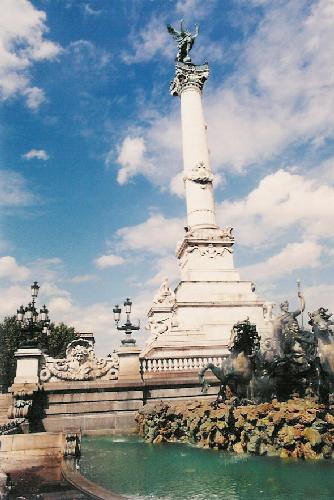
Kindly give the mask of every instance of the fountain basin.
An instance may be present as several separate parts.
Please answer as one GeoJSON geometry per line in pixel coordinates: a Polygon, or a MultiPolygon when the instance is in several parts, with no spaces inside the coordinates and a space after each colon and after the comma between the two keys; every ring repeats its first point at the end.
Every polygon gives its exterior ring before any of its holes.
{"type": "Polygon", "coordinates": [[[295,500],[308,498],[325,499],[331,498],[334,486],[334,465],[332,461],[302,461],[294,459],[283,460],[276,457],[265,457],[227,453],[178,443],[164,443],[156,445],[134,436],[84,437],[82,445],[82,456],[80,460],[80,471],[83,476],[108,490],[125,497],[141,500],[156,499],[172,500],[203,499],[250,500],[259,498],[280,500],[291,498],[295,500]]]}

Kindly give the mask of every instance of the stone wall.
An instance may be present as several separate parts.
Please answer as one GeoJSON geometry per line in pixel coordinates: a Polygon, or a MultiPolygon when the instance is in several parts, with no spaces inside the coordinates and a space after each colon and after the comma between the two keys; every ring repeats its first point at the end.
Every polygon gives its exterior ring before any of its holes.
{"type": "Polygon", "coordinates": [[[1,468],[6,472],[11,472],[13,469],[27,466],[28,462],[32,466],[49,465],[55,463],[60,464],[63,456],[66,443],[66,435],[63,433],[36,433],[32,434],[21,434],[0,436],[0,458],[1,468]]]}
{"type": "MultiPolygon", "coordinates": [[[[110,381],[64,382],[46,383],[42,386],[45,399],[43,426],[46,431],[67,431],[80,429],[84,432],[98,432],[102,433],[117,432],[125,433],[136,432],[137,428],[135,417],[138,411],[147,403],[161,401],[190,401],[201,397],[201,386],[196,378],[190,375],[186,377],[178,377],[176,381],[173,377],[161,377],[149,382],[139,381],[110,381]]],[[[207,397],[210,400],[214,399],[217,392],[217,382],[213,381],[207,397]]]]}
{"type": "Polygon", "coordinates": [[[260,455],[278,456],[284,458],[288,457],[309,459],[332,458],[334,450],[334,406],[326,407],[313,401],[295,398],[284,403],[274,400],[270,403],[237,407],[227,404],[220,404],[216,410],[207,401],[197,401],[190,404],[180,403],[148,405],[140,410],[136,418],[139,425],[139,433],[152,443],[171,442],[179,441],[196,443],[200,446],[214,448],[234,452],[239,454],[248,453],[260,455]]]}

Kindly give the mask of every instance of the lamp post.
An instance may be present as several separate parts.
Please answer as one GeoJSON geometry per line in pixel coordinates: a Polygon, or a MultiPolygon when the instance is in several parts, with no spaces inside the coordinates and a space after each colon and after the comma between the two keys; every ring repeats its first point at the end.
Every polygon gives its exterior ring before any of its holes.
{"type": "Polygon", "coordinates": [[[49,333],[50,320],[48,314],[49,312],[45,305],[38,311],[36,307],[36,300],[40,287],[36,281],[31,286],[31,294],[32,300],[25,308],[22,304],[17,311],[17,319],[20,325],[22,335],[22,339],[20,343],[20,348],[33,348],[45,343],[46,338],[49,333]]]}
{"type": "Polygon", "coordinates": [[[128,297],[124,302],[124,306],[126,315],[126,322],[120,327],[119,324],[121,313],[121,309],[118,304],[114,307],[113,311],[114,315],[114,319],[116,324],[117,330],[125,332],[125,338],[121,340],[122,345],[127,346],[133,346],[136,344],[136,340],[132,336],[132,332],[140,329],[140,324],[136,325],[132,325],[130,318],[132,303],[128,297]]]}

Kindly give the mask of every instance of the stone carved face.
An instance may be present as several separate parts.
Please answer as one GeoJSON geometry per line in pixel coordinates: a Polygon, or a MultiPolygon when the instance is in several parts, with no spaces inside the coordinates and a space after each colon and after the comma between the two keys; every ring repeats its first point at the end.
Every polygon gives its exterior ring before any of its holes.
{"type": "Polygon", "coordinates": [[[287,312],[289,311],[289,305],[288,301],[285,301],[281,303],[280,307],[282,311],[287,312]]]}
{"type": "Polygon", "coordinates": [[[87,349],[83,346],[77,345],[72,351],[72,359],[77,361],[79,365],[82,365],[83,364],[87,361],[89,357],[89,353],[87,349]]]}
{"type": "Polygon", "coordinates": [[[82,366],[90,359],[93,351],[93,347],[88,341],[81,339],[77,340],[73,340],[68,346],[66,353],[66,357],[70,364],[82,366]]]}

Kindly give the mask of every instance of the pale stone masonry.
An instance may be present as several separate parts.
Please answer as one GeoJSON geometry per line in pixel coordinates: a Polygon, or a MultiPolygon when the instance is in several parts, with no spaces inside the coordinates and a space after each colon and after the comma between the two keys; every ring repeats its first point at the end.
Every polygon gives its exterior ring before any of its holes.
{"type": "Polygon", "coordinates": [[[258,332],[263,338],[269,336],[272,331],[271,307],[256,296],[253,282],[241,280],[233,261],[234,235],[231,227],[220,228],[217,224],[213,186],[214,177],[211,169],[206,127],[202,103],[202,91],[209,74],[208,64],[198,66],[178,61],[174,80],[170,88],[172,95],[180,97],[181,109],[184,179],[187,214],[187,224],[183,240],[177,244],[176,254],[179,265],[181,278],[174,292],[168,288],[168,281],[165,280],[160,290],[161,300],[154,300],[148,315],[148,319],[151,336],[141,354],[145,366],[151,366],[151,377],[155,371],[196,371],[201,361],[216,360],[219,365],[222,354],[226,354],[232,327],[238,321],[248,318],[257,325],[258,332]],[[179,358],[183,363],[173,362],[179,358]],[[147,363],[155,359],[156,363],[147,363]]]}

